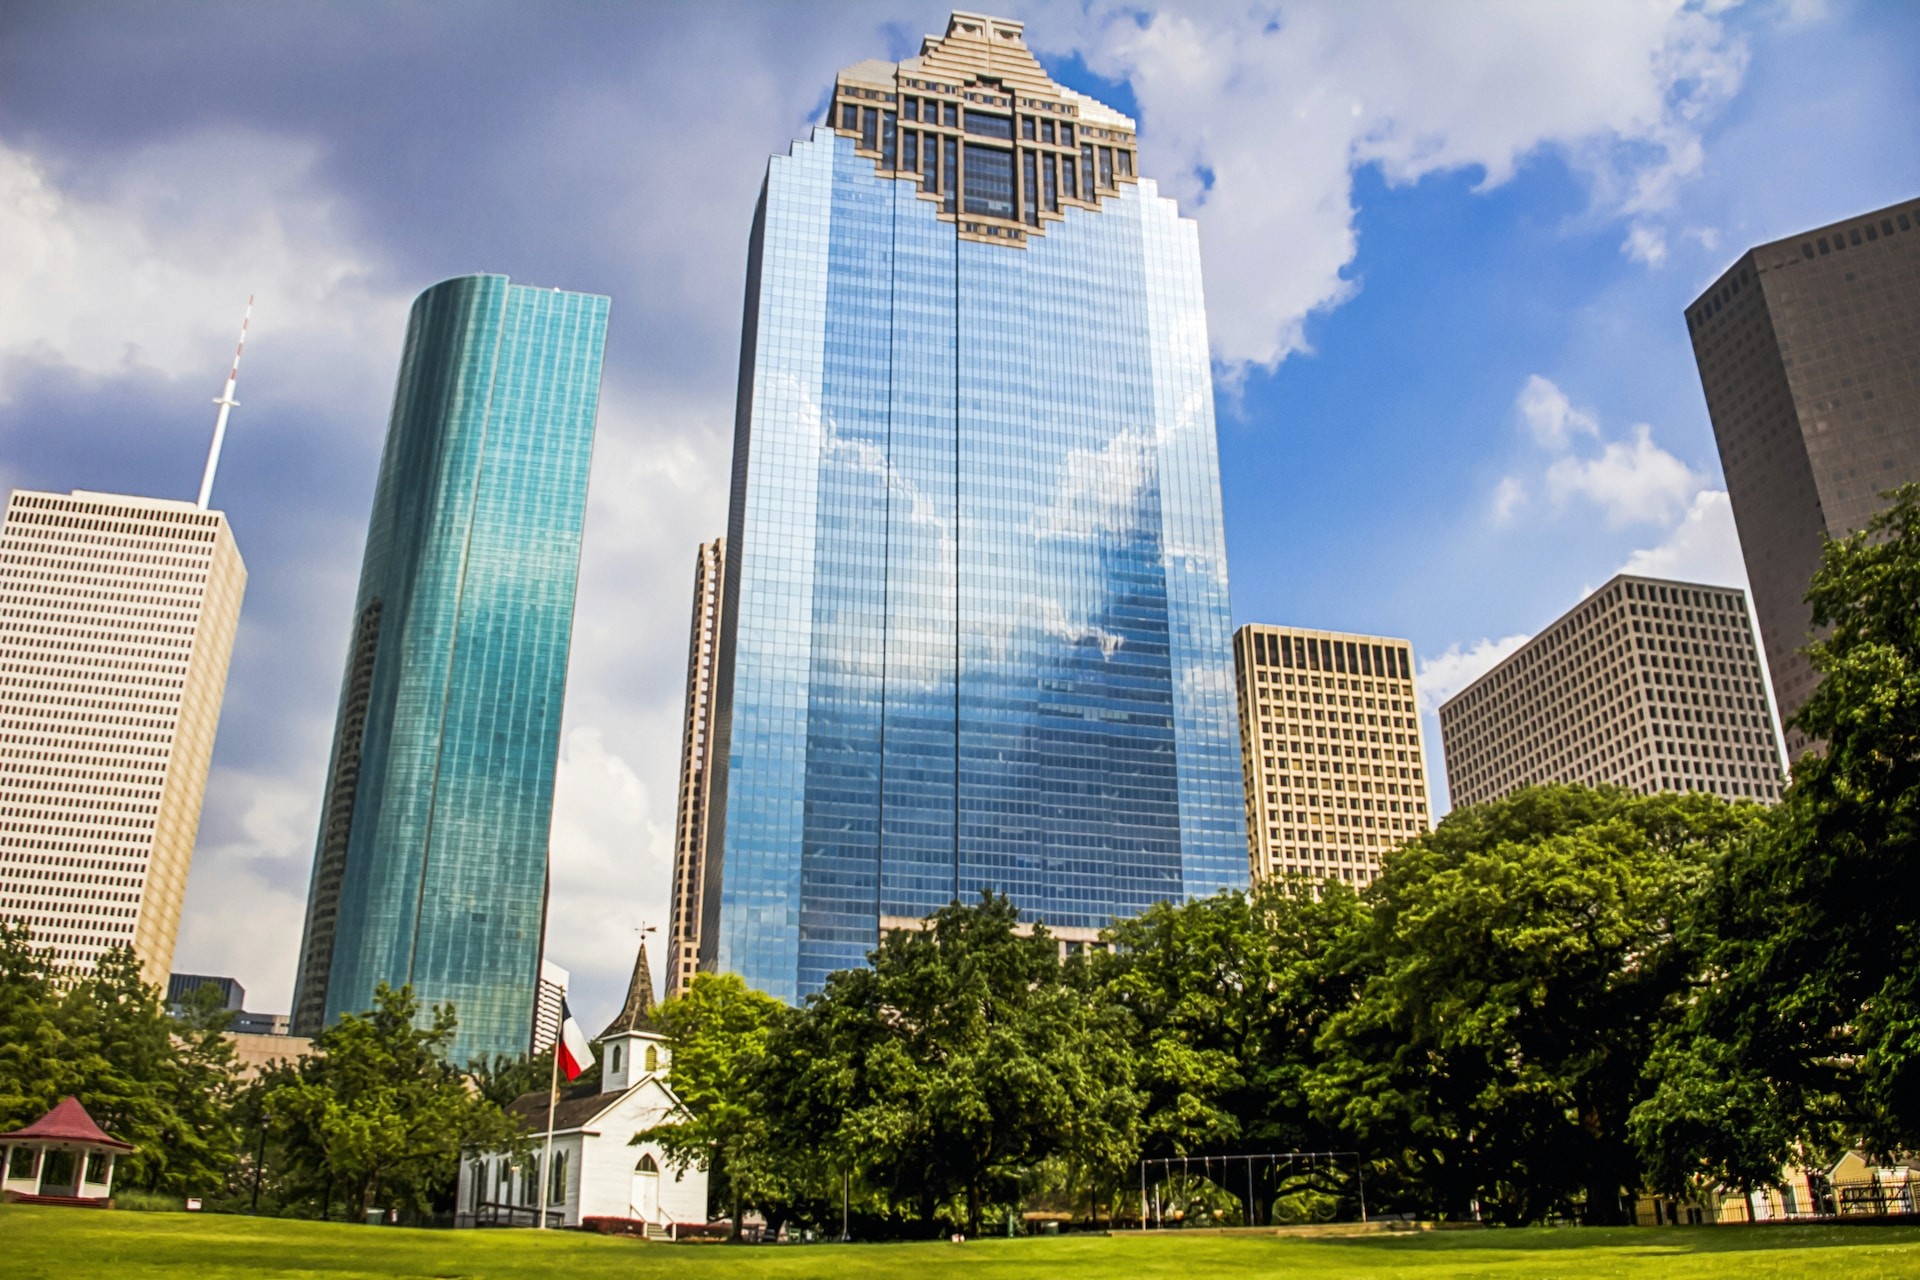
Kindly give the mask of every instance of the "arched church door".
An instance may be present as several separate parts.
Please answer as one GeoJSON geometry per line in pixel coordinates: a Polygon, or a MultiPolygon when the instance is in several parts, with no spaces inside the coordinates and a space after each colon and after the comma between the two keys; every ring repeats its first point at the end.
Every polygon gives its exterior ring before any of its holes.
{"type": "Polygon", "coordinates": [[[660,1176],[659,1167],[651,1153],[641,1155],[635,1167],[632,1183],[631,1204],[633,1216],[651,1222],[659,1220],[659,1196],[660,1176]]]}

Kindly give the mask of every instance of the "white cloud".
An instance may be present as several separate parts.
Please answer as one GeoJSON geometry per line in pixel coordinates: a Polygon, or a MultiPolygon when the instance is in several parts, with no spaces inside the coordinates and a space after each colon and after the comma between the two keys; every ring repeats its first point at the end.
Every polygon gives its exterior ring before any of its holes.
{"type": "Polygon", "coordinates": [[[278,387],[290,400],[302,391],[338,400],[344,388],[371,382],[373,407],[385,400],[406,299],[372,284],[373,259],[341,228],[336,204],[313,177],[317,154],[310,144],[244,132],[206,132],[147,148],[110,171],[89,174],[84,195],[76,182],[63,185],[29,153],[0,141],[0,404],[11,398],[17,371],[26,364],[63,366],[101,379],[138,371],[203,379],[211,395],[224,375],[247,296],[258,295],[253,334],[256,343],[300,343],[303,358],[285,366],[304,372],[298,387],[278,387]],[[215,199],[207,180],[221,174],[215,199]]]}
{"type": "Polygon", "coordinates": [[[664,969],[686,662],[694,561],[698,544],[724,534],[731,424],[722,407],[609,382],[603,397],[584,540],[562,752],[555,788],[547,957],[570,971],[575,1004],[587,1021],[611,1016],[627,982],[642,922],[659,930],[648,942],[657,978],[664,969]]]}
{"type": "Polygon", "coordinates": [[[1703,479],[1685,464],[1652,441],[1650,428],[1645,424],[1633,426],[1629,440],[1608,442],[1598,457],[1566,456],[1555,461],[1548,469],[1546,480],[1549,493],[1558,502],[1573,496],[1582,496],[1600,508],[1610,529],[1638,523],[1666,523],[1685,511],[1703,479]]]}
{"type": "Polygon", "coordinates": [[[1620,249],[1630,260],[1655,268],[1664,265],[1668,255],[1668,246],[1664,229],[1653,223],[1638,219],[1631,224],[1627,237],[1620,249]]]}
{"type": "MultiPolygon", "coordinates": [[[[1516,409],[1533,439],[1546,452],[1556,455],[1543,476],[1545,491],[1557,507],[1574,498],[1585,498],[1600,509],[1609,528],[1620,528],[1637,523],[1667,523],[1687,509],[1703,477],[1653,441],[1649,425],[1635,424],[1625,440],[1608,440],[1596,415],[1575,407],[1564,391],[1549,378],[1531,374],[1516,399],[1516,409]]],[[[1508,524],[1528,493],[1524,481],[1511,473],[1500,481],[1491,503],[1495,524],[1508,524]]]]}
{"type": "Polygon", "coordinates": [[[1703,489],[1693,495],[1683,520],[1658,543],[1632,552],[1623,566],[1621,572],[1717,585],[1746,587],[1748,583],[1728,494],[1723,490],[1703,489]]]}
{"type": "Polygon", "coordinates": [[[236,976],[246,988],[250,1010],[285,1013],[290,1007],[318,817],[318,788],[254,770],[217,766],[209,773],[209,812],[204,813],[173,963],[175,971],[236,976]]]}
{"type": "Polygon", "coordinates": [[[1350,296],[1357,283],[1344,274],[1357,253],[1352,171],[1374,163],[1397,185],[1443,171],[1478,168],[1483,190],[1506,182],[1533,153],[1554,149],[1588,181],[1595,215],[1657,217],[1703,161],[1699,129],[1739,87],[1748,55],[1716,15],[1678,0],[1637,3],[1486,3],[1467,10],[1415,0],[1359,6],[1331,3],[1220,5],[1141,16],[1132,4],[1111,0],[1074,21],[1068,8],[1028,19],[1029,37],[1061,47],[1072,35],[1094,71],[1130,81],[1150,129],[1143,135],[1144,167],[1201,222],[1212,339],[1216,356],[1229,365],[1270,365],[1305,347],[1304,320],[1350,296]]]}
{"type": "Polygon", "coordinates": [[[1557,451],[1567,449],[1575,436],[1599,436],[1599,424],[1591,414],[1574,408],[1566,394],[1551,380],[1537,374],[1531,375],[1517,398],[1517,406],[1528,429],[1542,447],[1557,451]]]}
{"type": "Polygon", "coordinates": [[[1509,475],[1502,478],[1497,484],[1491,506],[1491,516],[1495,524],[1503,526],[1512,522],[1519,508],[1525,504],[1528,497],[1525,484],[1517,477],[1509,475]]]}
{"type": "MultiPolygon", "coordinates": [[[[648,939],[655,973],[662,973],[667,925],[665,892],[671,880],[674,806],[671,793],[658,803],[632,763],[609,748],[601,728],[575,728],[565,735],[555,790],[546,959],[569,970],[575,1005],[592,1034],[617,1011],[617,997],[631,968],[643,923],[659,930],[648,939]]],[[[677,739],[678,717],[652,716],[645,727],[653,736],[671,743],[677,739]]]]}
{"type": "Polygon", "coordinates": [[[1526,634],[1516,634],[1496,639],[1482,638],[1464,649],[1456,643],[1437,656],[1421,658],[1418,663],[1417,681],[1420,704],[1423,711],[1436,712],[1441,704],[1472,683],[1499,662],[1516,651],[1532,637],[1526,634]]]}

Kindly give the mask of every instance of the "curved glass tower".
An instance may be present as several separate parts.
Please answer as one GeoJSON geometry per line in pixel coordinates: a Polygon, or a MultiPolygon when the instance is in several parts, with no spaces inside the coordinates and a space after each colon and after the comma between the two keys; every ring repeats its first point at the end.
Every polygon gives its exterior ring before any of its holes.
{"type": "Polygon", "coordinates": [[[609,300],[599,296],[514,285],[504,276],[478,275],[444,281],[421,294],[412,309],[365,552],[313,872],[293,1017],[294,1032],[310,1036],[342,1014],[369,1008],[377,983],[412,984],[423,1006],[452,1001],[460,1022],[454,1057],[526,1053],[531,1038],[544,923],[549,829],[583,520],[609,300]]]}
{"type": "Polygon", "coordinates": [[[992,886],[1069,939],[1152,905],[1243,884],[1248,876],[1208,346],[1195,226],[1137,172],[1133,121],[1051,81],[1024,46],[1020,24],[956,12],[946,34],[903,63],[864,62],[840,73],[827,122],[770,164],[752,231],[728,539],[739,569],[727,577],[720,650],[702,962],[790,1001],[819,989],[829,971],[861,964],[882,931],[992,886]]]}

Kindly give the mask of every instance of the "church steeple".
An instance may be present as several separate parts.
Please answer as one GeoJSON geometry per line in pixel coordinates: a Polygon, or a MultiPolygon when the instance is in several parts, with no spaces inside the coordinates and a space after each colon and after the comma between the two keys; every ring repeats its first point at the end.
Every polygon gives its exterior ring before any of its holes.
{"type": "Polygon", "coordinates": [[[653,1017],[655,1002],[649,958],[643,936],[623,1008],[599,1037],[602,1053],[602,1093],[626,1090],[649,1075],[665,1075],[670,1054],[664,1035],[653,1017]]]}
{"type": "Polygon", "coordinates": [[[600,1039],[604,1040],[618,1033],[634,1031],[658,1031],[651,1017],[655,1005],[653,985],[644,937],[641,942],[623,1008],[613,1021],[601,1034],[600,1039]]]}

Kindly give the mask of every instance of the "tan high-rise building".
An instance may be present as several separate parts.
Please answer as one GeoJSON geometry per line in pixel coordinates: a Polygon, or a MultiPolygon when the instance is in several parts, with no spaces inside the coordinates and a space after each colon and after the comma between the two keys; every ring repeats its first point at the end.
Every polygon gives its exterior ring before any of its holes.
{"type": "MultiPolygon", "coordinates": [[[[1686,318],[1727,484],[1781,719],[1797,714],[1819,682],[1804,652],[1812,615],[1805,599],[1826,537],[1841,538],[1862,528],[1883,505],[1881,493],[1920,477],[1920,200],[1912,200],[1752,248],[1686,309],[1686,318]]],[[[1814,745],[1791,727],[1785,732],[1791,759],[1814,745]]]]}
{"type": "Polygon", "coordinates": [[[708,766],[714,714],[713,687],[721,606],[726,570],[726,541],[724,537],[701,545],[696,558],[685,700],[668,947],[670,956],[665,993],[670,997],[684,991],[696,971],[699,953],[711,771],[708,766]]]}
{"type": "Polygon", "coordinates": [[[15,490],[0,528],[0,917],[25,922],[63,965],[87,968],[110,947],[131,944],[151,984],[168,978],[247,573],[225,517],[191,503],[80,491],[67,495],[15,490]]]}
{"type": "Polygon", "coordinates": [[[1778,800],[1782,783],[1778,748],[1746,598],[1738,589],[1619,575],[1441,706],[1439,713],[1452,803],[1456,806],[1492,801],[1526,785],[1552,782],[1619,785],[1639,792],[1706,791],[1731,799],[1778,800]]]}
{"type": "Polygon", "coordinates": [[[1431,819],[1409,644],[1402,639],[1250,623],[1234,633],[1234,648],[1251,873],[1254,880],[1291,873],[1364,885],[1378,875],[1384,855],[1430,828],[1431,819]]]}

